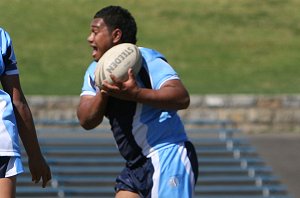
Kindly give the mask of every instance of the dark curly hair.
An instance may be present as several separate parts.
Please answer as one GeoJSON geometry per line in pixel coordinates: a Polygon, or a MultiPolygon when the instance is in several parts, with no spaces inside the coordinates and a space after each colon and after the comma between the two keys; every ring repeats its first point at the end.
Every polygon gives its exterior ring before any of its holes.
{"type": "Polygon", "coordinates": [[[136,44],[137,40],[136,38],[137,30],[137,26],[135,20],[129,11],[119,6],[108,6],[98,11],[94,16],[94,18],[102,18],[107,26],[109,27],[110,31],[112,31],[117,28],[121,30],[122,31],[122,35],[121,42],[124,43],[129,43],[136,44]]]}

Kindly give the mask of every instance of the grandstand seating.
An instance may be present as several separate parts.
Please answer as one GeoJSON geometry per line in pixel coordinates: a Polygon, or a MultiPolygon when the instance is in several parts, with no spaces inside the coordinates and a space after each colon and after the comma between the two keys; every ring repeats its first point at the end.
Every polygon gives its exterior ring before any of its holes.
{"type": "MultiPolygon", "coordinates": [[[[48,126],[38,128],[38,134],[42,151],[51,167],[53,179],[47,188],[42,188],[36,184],[32,184],[26,157],[26,152],[22,149],[25,172],[18,177],[17,188],[17,197],[102,197],[114,197],[114,189],[113,189],[115,178],[121,170],[124,165],[124,159],[119,155],[107,123],[101,128],[95,129],[91,131],[85,131],[76,124],[65,123],[59,126],[56,124],[47,122],[48,126]]],[[[277,198],[290,198],[284,185],[280,184],[280,179],[274,175],[271,168],[264,163],[264,160],[259,157],[256,151],[239,132],[231,121],[197,120],[195,121],[186,121],[185,125],[191,140],[195,145],[198,156],[199,164],[199,175],[195,193],[195,198],[264,198],[268,197],[277,198]]]]}

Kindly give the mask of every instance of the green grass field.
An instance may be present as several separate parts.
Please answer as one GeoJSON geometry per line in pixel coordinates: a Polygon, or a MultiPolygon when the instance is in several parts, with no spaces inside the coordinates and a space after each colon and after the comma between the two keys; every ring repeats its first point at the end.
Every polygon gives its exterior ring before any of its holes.
{"type": "Polygon", "coordinates": [[[0,0],[0,25],[10,32],[19,64],[24,92],[28,94],[50,95],[78,95],[81,89],[84,72],[91,60],[91,50],[86,41],[89,31],[89,26],[92,16],[101,8],[112,3],[121,5],[129,9],[135,17],[138,24],[138,45],[157,49],[163,53],[178,72],[186,86],[192,94],[231,94],[238,93],[261,94],[269,94],[300,93],[300,22],[300,0],[183,0],[156,0],[146,1],[130,0],[124,1],[90,0],[0,0]]]}

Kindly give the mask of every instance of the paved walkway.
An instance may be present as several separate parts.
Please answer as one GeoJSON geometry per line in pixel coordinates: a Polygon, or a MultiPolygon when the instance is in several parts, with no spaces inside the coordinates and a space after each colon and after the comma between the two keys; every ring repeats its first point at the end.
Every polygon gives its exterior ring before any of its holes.
{"type": "Polygon", "coordinates": [[[274,175],[279,176],[282,184],[286,186],[290,195],[295,198],[300,198],[300,133],[293,134],[249,134],[245,135],[250,142],[257,150],[259,154],[265,161],[269,166],[273,168],[274,175]]]}

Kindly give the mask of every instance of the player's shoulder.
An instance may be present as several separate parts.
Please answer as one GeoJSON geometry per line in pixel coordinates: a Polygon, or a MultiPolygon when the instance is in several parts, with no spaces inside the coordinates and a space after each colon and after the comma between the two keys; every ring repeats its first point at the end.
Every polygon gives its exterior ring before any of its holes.
{"type": "Polygon", "coordinates": [[[5,32],[6,32],[1,26],[0,28],[0,32],[1,34],[5,32]]]}
{"type": "Polygon", "coordinates": [[[0,28],[0,38],[1,36],[0,41],[0,46],[1,48],[5,48],[8,46],[11,41],[11,39],[9,33],[1,27],[0,28]]]}
{"type": "Polygon", "coordinates": [[[92,61],[89,65],[87,69],[87,71],[89,71],[94,72],[96,67],[97,63],[96,61],[92,61]]]}
{"type": "Polygon", "coordinates": [[[146,62],[149,62],[154,60],[158,58],[165,60],[166,60],[165,56],[163,54],[156,50],[148,48],[143,47],[139,47],[139,49],[142,55],[146,62]]]}
{"type": "Polygon", "coordinates": [[[0,39],[2,40],[6,38],[10,38],[10,37],[7,31],[1,27],[0,28],[0,33],[1,37],[5,37],[3,38],[0,39]]]}

